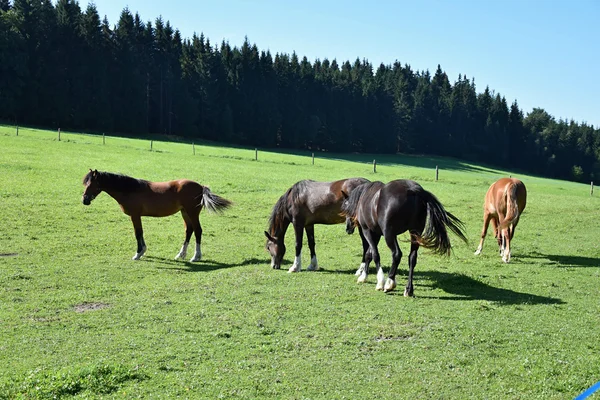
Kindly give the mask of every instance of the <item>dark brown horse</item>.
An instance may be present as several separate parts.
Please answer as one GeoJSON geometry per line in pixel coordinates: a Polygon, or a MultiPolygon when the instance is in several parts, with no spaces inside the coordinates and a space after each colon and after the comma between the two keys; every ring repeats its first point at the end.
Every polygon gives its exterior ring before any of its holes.
{"type": "Polygon", "coordinates": [[[525,185],[519,180],[514,178],[501,178],[490,186],[486,194],[484,202],[484,214],[483,219],[484,221],[480,243],[474,255],[479,255],[482,250],[484,241],[490,221],[492,223],[492,227],[500,249],[500,254],[505,263],[509,263],[511,255],[510,243],[513,238],[515,230],[526,204],[527,193],[525,185]]]}
{"type": "Polygon", "coordinates": [[[195,232],[196,244],[196,251],[190,262],[200,261],[201,257],[201,240],[202,230],[199,219],[199,215],[203,206],[212,212],[219,212],[229,207],[231,202],[212,193],[209,188],[191,180],[183,179],[164,182],[152,182],[123,175],[89,169],[89,173],[85,175],[83,182],[85,189],[82,199],[83,205],[89,205],[94,198],[103,191],[107,193],[117,201],[125,214],[130,216],[134,227],[137,244],[137,251],[132,260],[138,260],[146,250],[141,220],[141,216],[163,217],[168,216],[180,211],[185,222],[185,240],[181,249],[175,258],[185,258],[192,232],[195,232]]]}
{"type": "Polygon", "coordinates": [[[310,180],[303,180],[296,183],[281,196],[272,209],[269,221],[269,231],[264,232],[267,238],[266,247],[271,256],[271,267],[279,270],[286,250],[284,240],[287,229],[291,223],[294,229],[296,242],[295,249],[295,259],[293,264],[287,272],[299,272],[301,268],[301,253],[303,237],[303,231],[306,230],[311,259],[308,270],[318,270],[318,264],[315,249],[314,224],[338,224],[344,222],[344,218],[340,215],[342,203],[344,199],[342,192],[349,193],[357,186],[369,181],[363,178],[351,178],[330,182],[318,182],[310,180]]]}
{"type": "Polygon", "coordinates": [[[369,248],[365,256],[366,265],[358,281],[362,282],[366,281],[370,261],[374,260],[377,270],[377,290],[392,291],[396,286],[395,277],[402,255],[396,236],[409,230],[411,247],[408,259],[409,269],[408,280],[403,296],[413,296],[413,273],[417,260],[417,252],[420,246],[431,249],[437,254],[450,255],[451,245],[447,230],[447,227],[461,239],[466,242],[461,221],[446,210],[435,196],[422,188],[419,184],[411,180],[396,180],[385,184],[378,182],[367,183],[356,187],[342,205],[342,211],[346,218],[346,230],[351,235],[357,225],[368,242],[369,248]],[[377,246],[382,235],[392,253],[392,264],[386,281],[380,265],[380,257],[377,246]]]}

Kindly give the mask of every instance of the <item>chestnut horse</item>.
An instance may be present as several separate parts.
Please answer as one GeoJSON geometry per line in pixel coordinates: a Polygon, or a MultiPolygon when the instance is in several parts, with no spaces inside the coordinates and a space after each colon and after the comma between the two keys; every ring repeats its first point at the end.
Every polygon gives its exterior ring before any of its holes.
{"type": "Polygon", "coordinates": [[[505,263],[509,263],[511,255],[510,243],[513,238],[515,230],[521,215],[526,205],[527,194],[525,185],[519,180],[514,178],[501,178],[490,186],[486,194],[484,202],[484,213],[483,218],[484,222],[479,245],[475,253],[478,256],[481,252],[490,221],[500,249],[500,254],[505,263]]]}
{"type": "Polygon", "coordinates": [[[436,197],[412,180],[395,180],[385,184],[379,182],[365,183],[355,188],[343,202],[342,211],[346,218],[346,230],[350,235],[357,226],[367,240],[369,248],[365,256],[365,266],[357,282],[366,282],[370,261],[375,261],[377,272],[377,290],[390,291],[396,287],[395,277],[402,255],[396,236],[409,230],[411,245],[408,261],[409,267],[408,281],[403,296],[413,296],[413,274],[417,259],[417,252],[420,246],[431,249],[437,254],[450,255],[451,245],[447,230],[448,228],[464,241],[467,242],[461,221],[445,209],[436,197]],[[382,235],[387,245],[392,252],[392,264],[386,281],[380,262],[378,244],[382,235]]]}
{"type": "Polygon", "coordinates": [[[99,171],[90,169],[83,179],[85,189],[82,199],[83,205],[89,205],[103,190],[119,203],[123,212],[130,217],[134,227],[137,244],[137,251],[132,260],[138,260],[146,251],[141,220],[141,216],[163,217],[171,215],[181,211],[185,226],[185,240],[181,249],[174,259],[185,258],[192,232],[195,234],[196,242],[195,254],[190,261],[195,262],[201,260],[201,240],[202,230],[199,219],[199,215],[203,206],[212,212],[219,212],[231,206],[231,202],[212,193],[209,188],[191,180],[183,179],[164,182],[154,182],[133,178],[125,175],[99,171]]]}
{"type": "Polygon", "coordinates": [[[303,180],[296,183],[283,194],[273,207],[269,220],[269,230],[264,232],[267,239],[266,248],[271,256],[271,266],[275,269],[279,269],[286,251],[284,240],[287,229],[291,223],[294,229],[296,242],[295,247],[295,257],[293,265],[289,268],[288,272],[301,272],[301,253],[303,237],[303,231],[306,230],[311,259],[308,270],[318,270],[318,264],[315,251],[314,224],[338,224],[344,222],[344,218],[340,215],[343,198],[342,192],[351,193],[356,186],[369,181],[363,178],[351,178],[330,182],[318,182],[310,180],[303,180]]]}

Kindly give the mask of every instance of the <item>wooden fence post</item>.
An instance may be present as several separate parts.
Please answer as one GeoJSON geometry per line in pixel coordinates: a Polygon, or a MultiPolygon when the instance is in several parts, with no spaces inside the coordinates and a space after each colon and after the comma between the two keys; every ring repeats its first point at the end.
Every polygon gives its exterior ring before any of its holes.
{"type": "Polygon", "coordinates": [[[255,149],[255,161],[257,161],[258,157],[258,151],[256,147],[255,149]]]}
{"type": "Polygon", "coordinates": [[[195,155],[195,146],[193,142],[192,141],[193,155],[195,155]]]}
{"type": "Polygon", "coordinates": [[[312,154],[312,165],[314,165],[314,151],[312,154]]]}
{"type": "Polygon", "coordinates": [[[439,173],[439,169],[437,165],[436,164],[435,173],[435,180],[438,181],[439,173]]]}
{"type": "Polygon", "coordinates": [[[16,136],[18,136],[19,131],[19,127],[17,124],[16,129],[16,136]]]}
{"type": "Polygon", "coordinates": [[[153,149],[153,140],[151,140],[150,150],[152,151],[153,149]]]}
{"type": "Polygon", "coordinates": [[[591,183],[590,195],[593,195],[593,191],[594,187],[593,180],[591,183]]]}
{"type": "Polygon", "coordinates": [[[61,131],[60,133],[60,128],[58,128],[58,141],[61,141],[60,135],[61,131]]]}
{"type": "Polygon", "coordinates": [[[376,161],[374,158],[373,163],[373,172],[376,173],[376,161]]]}
{"type": "Polygon", "coordinates": [[[103,145],[105,145],[105,136],[104,132],[102,136],[103,140],[103,145]]]}

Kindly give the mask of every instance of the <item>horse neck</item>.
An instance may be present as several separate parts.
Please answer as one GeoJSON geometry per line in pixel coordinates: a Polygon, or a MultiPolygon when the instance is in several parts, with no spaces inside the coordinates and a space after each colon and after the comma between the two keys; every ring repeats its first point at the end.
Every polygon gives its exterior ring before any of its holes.
{"type": "Polygon", "coordinates": [[[124,192],[111,187],[107,187],[109,188],[102,188],[102,190],[110,196],[120,204],[123,204],[123,202],[126,196],[124,192]]]}
{"type": "Polygon", "coordinates": [[[269,230],[271,235],[281,240],[285,237],[286,232],[291,222],[287,217],[283,216],[281,216],[281,220],[276,223],[272,223],[269,230]]]}

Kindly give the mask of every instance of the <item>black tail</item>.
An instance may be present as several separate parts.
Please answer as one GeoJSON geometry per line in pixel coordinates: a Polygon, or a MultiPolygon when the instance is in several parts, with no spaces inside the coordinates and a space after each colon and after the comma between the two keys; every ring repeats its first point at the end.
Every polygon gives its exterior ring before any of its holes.
{"type": "Polygon", "coordinates": [[[211,212],[222,212],[231,206],[232,202],[219,196],[212,193],[208,187],[204,186],[203,189],[202,199],[200,204],[205,207],[211,212]]]}
{"type": "Polygon", "coordinates": [[[443,206],[435,196],[427,191],[423,190],[420,195],[423,200],[427,205],[427,221],[424,232],[418,240],[420,245],[426,248],[431,249],[436,253],[442,255],[450,255],[451,249],[451,245],[447,230],[448,228],[467,244],[468,241],[464,233],[464,224],[459,219],[449,212],[446,211],[443,206]]]}

